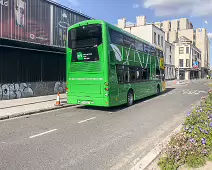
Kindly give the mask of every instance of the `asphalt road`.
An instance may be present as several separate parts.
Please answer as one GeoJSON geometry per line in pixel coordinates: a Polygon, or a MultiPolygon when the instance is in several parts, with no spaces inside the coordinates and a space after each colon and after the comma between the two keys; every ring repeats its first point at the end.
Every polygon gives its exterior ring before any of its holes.
{"type": "Polygon", "coordinates": [[[205,96],[209,86],[202,81],[197,83],[193,83],[188,85],[180,85],[175,88],[171,88],[165,93],[158,96],[139,101],[133,106],[129,108],[121,107],[109,109],[84,107],[80,106],[63,109],[30,116],[0,122],[0,169],[3,170],[56,170],[60,169],[75,170],[89,170],[128,169],[141,158],[147,154],[153,147],[165,137],[182,122],[185,112],[203,96],[205,96]]]}

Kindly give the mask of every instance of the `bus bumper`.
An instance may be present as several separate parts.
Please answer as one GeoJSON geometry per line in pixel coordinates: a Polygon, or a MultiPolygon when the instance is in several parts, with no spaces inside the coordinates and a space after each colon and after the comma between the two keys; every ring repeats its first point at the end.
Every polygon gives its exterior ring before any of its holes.
{"type": "Polygon", "coordinates": [[[96,98],[82,97],[72,96],[68,96],[67,104],[68,102],[68,104],[77,105],[93,106],[96,106],[109,107],[109,101],[108,101],[104,98],[96,98]]]}

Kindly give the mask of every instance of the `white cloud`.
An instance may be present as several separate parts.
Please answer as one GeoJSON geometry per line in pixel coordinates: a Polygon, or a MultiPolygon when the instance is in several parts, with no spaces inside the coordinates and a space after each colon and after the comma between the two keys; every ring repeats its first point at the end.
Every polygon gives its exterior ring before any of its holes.
{"type": "Polygon", "coordinates": [[[210,38],[212,41],[212,33],[208,33],[209,40],[210,38]]]}
{"type": "Polygon", "coordinates": [[[140,5],[138,4],[133,4],[133,8],[135,8],[135,9],[140,7],[140,5]]]}
{"type": "Polygon", "coordinates": [[[212,16],[212,8],[211,10],[212,4],[212,0],[144,0],[144,4],[143,4],[145,8],[149,8],[155,10],[155,15],[158,16],[176,16],[180,15],[197,16],[212,16]]]}

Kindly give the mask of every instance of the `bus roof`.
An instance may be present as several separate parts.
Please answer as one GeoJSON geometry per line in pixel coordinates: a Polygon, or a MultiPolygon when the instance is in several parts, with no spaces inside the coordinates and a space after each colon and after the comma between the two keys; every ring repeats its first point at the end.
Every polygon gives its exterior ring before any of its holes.
{"type": "Polygon", "coordinates": [[[92,24],[103,24],[107,25],[111,28],[126,35],[130,36],[130,37],[143,42],[144,43],[150,46],[159,50],[159,49],[150,43],[130,33],[120,28],[118,28],[118,27],[108,23],[106,21],[100,20],[84,20],[86,21],[82,21],[73,25],[68,28],[68,32],[71,29],[76,28],[80,26],[92,24]]]}

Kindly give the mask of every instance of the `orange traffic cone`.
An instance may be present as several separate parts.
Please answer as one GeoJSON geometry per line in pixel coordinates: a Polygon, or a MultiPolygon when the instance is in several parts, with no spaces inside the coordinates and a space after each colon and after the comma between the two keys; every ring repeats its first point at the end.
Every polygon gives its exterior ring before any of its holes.
{"type": "Polygon", "coordinates": [[[56,102],[55,106],[61,106],[60,99],[60,93],[58,92],[56,100],[56,102]]]}

